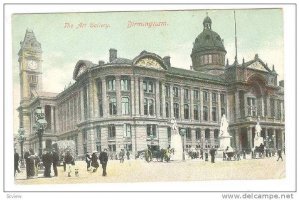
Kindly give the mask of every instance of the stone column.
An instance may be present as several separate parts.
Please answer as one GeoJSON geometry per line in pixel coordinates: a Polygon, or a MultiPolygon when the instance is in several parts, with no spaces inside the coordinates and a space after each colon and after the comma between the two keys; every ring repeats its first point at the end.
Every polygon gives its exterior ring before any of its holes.
{"type": "Polygon", "coordinates": [[[80,93],[80,100],[81,114],[81,121],[84,121],[85,120],[84,115],[84,99],[83,94],[84,96],[83,88],[82,86],[80,93]]]}
{"type": "Polygon", "coordinates": [[[280,119],[282,123],[284,120],[283,115],[284,117],[284,111],[283,107],[284,101],[281,101],[280,106],[281,114],[280,119]]]}
{"type": "Polygon", "coordinates": [[[156,85],[155,90],[155,102],[156,108],[155,106],[156,110],[156,117],[159,118],[160,116],[160,99],[159,84],[159,80],[156,80],[155,87],[156,85]]]}
{"type": "MultiPolygon", "coordinates": [[[[166,97],[165,93],[166,93],[165,87],[165,83],[163,81],[162,83],[162,95],[161,99],[162,103],[162,118],[166,118],[166,97]]],[[[170,112],[169,113],[170,115],[170,112]]]]}
{"type": "Polygon", "coordinates": [[[54,114],[55,114],[54,111],[54,106],[51,106],[51,133],[55,133],[55,127],[54,114]]]}
{"type": "MultiPolygon", "coordinates": [[[[93,81],[90,77],[89,80],[90,78],[88,85],[88,98],[87,100],[88,104],[87,108],[88,106],[88,118],[92,118],[93,116],[94,106],[93,102],[94,100],[93,93],[94,95],[93,88],[93,81]]],[[[70,112],[70,109],[69,110],[70,112]]]]}
{"type": "Polygon", "coordinates": [[[201,123],[202,121],[203,117],[202,119],[203,113],[203,91],[201,90],[199,91],[200,99],[200,104],[199,117],[201,123]]]}
{"type": "Polygon", "coordinates": [[[221,120],[221,116],[222,118],[221,113],[221,104],[220,93],[218,90],[217,97],[217,103],[218,107],[216,108],[218,108],[217,113],[218,118],[217,119],[220,124],[221,120]]]}
{"type": "Polygon", "coordinates": [[[274,118],[277,119],[278,119],[277,116],[278,110],[277,101],[279,100],[275,99],[274,100],[274,118]]]}
{"type": "Polygon", "coordinates": [[[131,77],[130,82],[130,105],[129,107],[130,111],[130,115],[132,116],[136,116],[137,114],[136,106],[135,102],[135,98],[138,98],[138,96],[135,96],[135,92],[134,87],[135,84],[134,79],[135,78],[131,77]]]}
{"type": "Polygon", "coordinates": [[[116,76],[116,86],[115,84],[116,93],[117,109],[117,114],[118,116],[122,115],[121,99],[121,95],[120,80],[120,76],[116,76]]]}
{"type": "Polygon", "coordinates": [[[98,84],[97,80],[93,80],[92,84],[93,86],[93,99],[94,109],[94,113],[93,113],[96,118],[100,117],[99,108],[99,104],[97,92],[98,93],[97,89],[98,91],[97,82],[98,84]]]}
{"type": "Polygon", "coordinates": [[[277,147],[276,143],[277,144],[276,134],[276,130],[277,129],[273,128],[273,141],[274,145],[273,143],[274,148],[278,148],[277,147]]]}
{"type": "Polygon", "coordinates": [[[191,121],[194,121],[194,92],[192,88],[190,88],[190,100],[191,98],[190,103],[190,117],[191,121]]]}
{"type": "Polygon", "coordinates": [[[210,129],[210,136],[211,146],[214,146],[215,145],[214,136],[214,129],[210,129]]]}
{"type": "Polygon", "coordinates": [[[144,93],[143,84],[143,80],[144,79],[140,78],[140,83],[139,81],[140,85],[140,107],[141,115],[144,115],[144,93]]]}
{"type": "Polygon", "coordinates": [[[109,107],[108,102],[106,91],[106,80],[104,76],[101,80],[102,82],[102,102],[103,112],[103,116],[105,119],[108,115],[108,111],[109,107]]]}
{"type": "Polygon", "coordinates": [[[202,144],[201,145],[204,150],[205,146],[205,129],[203,128],[199,131],[201,131],[201,142],[202,144]]]}
{"type": "Polygon", "coordinates": [[[271,117],[271,109],[270,105],[271,107],[270,101],[270,97],[268,94],[266,97],[267,106],[266,104],[267,110],[267,117],[271,117]]]}
{"type": "Polygon", "coordinates": [[[174,97],[173,86],[174,85],[170,84],[170,118],[176,117],[174,115],[174,105],[173,107],[174,101],[174,97]]]}
{"type": "MultiPolygon", "coordinates": [[[[143,108],[141,107],[140,106],[140,100],[142,101],[142,99],[140,99],[140,90],[139,87],[140,87],[139,82],[139,78],[137,77],[136,76],[134,81],[135,83],[135,89],[134,87],[135,91],[134,90],[135,94],[135,115],[138,115],[136,116],[140,115],[140,110],[143,108]]],[[[132,89],[133,91],[133,88],[132,89]]]]}
{"type": "Polygon", "coordinates": [[[282,151],[285,146],[285,129],[281,129],[281,139],[282,143],[281,145],[282,151]]]}
{"type": "Polygon", "coordinates": [[[209,108],[208,115],[209,117],[208,116],[209,122],[212,122],[213,121],[212,116],[212,92],[210,91],[208,92],[209,98],[208,97],[209,101],[209,108]]]}
{"type": "Polygon", "coordinates": [[[237,122],[240,117],[240,104],[239,95],[239,91],[236,91],[235,94],[235,109],[236,113],[235,111],[236,117],[235,115],[235,119],[237,122]]]}
{"type": "Polygon", "coordinates": [[[247,131],[248,143],[250,149],[254,148],[253,147],[252,134],[252,127],[247,127],[247,131]]]}
{"type": "Polygon", "coordinates": [[[197,143],[196,138],[196,131],[193,127],[191,130],[191,140],[192,144],[191,142],[192,149],[194,146],[195,148],[197,143]]]}
{"type": "Polygon", "coordinates": [[[101,127],[101,149],[105,149],[106,147],[108,150],[108,127],[107,125],[103,127],[101,127]]]}
{"type": "Polygon", "coordinates": [[[92,152],[96,150],[95,136],[95,132],[94,129],[89,129],[87,132],[88,136],[87,134],[87,139],[86,144],[87,142],[87,148],[88,152],[92,152]]]}
{"type": "Polygon", "coordinates": [[[263,95],[260,99],[261,103],[261,115],[264,116],[265,108],[263,95]]]}
{"type": "Polygon", "coordinates": [[[180,90],[180,119],[183,120],[184,118],[184,89],[181,85],[180,90]]]}

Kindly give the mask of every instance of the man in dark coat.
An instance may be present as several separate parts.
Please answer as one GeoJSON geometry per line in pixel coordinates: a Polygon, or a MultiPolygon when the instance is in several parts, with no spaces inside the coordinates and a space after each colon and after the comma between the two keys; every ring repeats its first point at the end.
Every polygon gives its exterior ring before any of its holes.
{"type": "Polygon", "coordinates": [[[30,171],[29,173],[30,169],[29,161],[30,157],[29,159],[30,155],[30,154],[28,150],[26,150],[24,154],[24,156],[26,167],[26,175],[28,179],[30,176],[30,171]]]}
{"type": "Polygon", "coordinates": [[[282,154],[282,150],[280,149],[278,149],[277,154],[278,154],[278,158],[277,161],[281,158],[282,162],[283,161],[282,154]]]}
{"type": "Polygon", "coordinates": [[[93,172],[96,172],[99,166],[97,155],[96,156],[97,151],[94,151],[92,155],[91,161],[91,165],[94,169],[93,168],[93,172]]]}
{"type": "Polygon", "coordinates": [[[100,153],[99,159],[102,166],[103,170],[102,176],[106,176],[107,175],[106,170],[108,159],[107,149],[104,149],[104,151],[100,153]]]}
{"type": "Polygon", "coordinates": [[[124,149],[121,149],[120,153],[119,154],[120,163],[123,163],[124,162],[124,158],[125,154],[124,149]]]}
{"type": "Polygon", "coordinates": [[[127,159],[128,160],[130,160],[130,153],[128,149],[126,153],[127,159]]]}
{"type": "Polygon", "coordinates": [[[215,157],[216,149],[213,148],[213,146],[210,150],[211,159],[211,163],[215,163],[215,157]]]}
{"type": "Polygon", "coordinates": [[[53,167],[54,175],[57,176],[58,176],[57,166],[59,161],[59,156],[56,150],[54,148],[52,153],[53,161],[53,167]]]}
{"type": "Polygon", "coordinates": [[[91,161],[91,157],[87,151],[85,159],[87,166],[87,171],[90,171],[91,161]]]}
{"type": "Polygon", "coordinates": [[[44,177],[46,177],[50,178],[51,177],[50,173],[51,175],[51,166],[53,162],[53,157],[50,151],[46,150],[42,157],[42,161],[45,168],[44,173],[44,177]]]}
{"type": "Polygon", "coordinates": [[[65,164],[66,162],[66,167],[68,171],[68,177],[71,177],[72,168],[72,164],[74,160],[74,159],[69,150],[67,150],[64,158],[65,164]]]}
{"type": "Polygon", "coordinates": [[[20,173],[19,166],[19,158],[20,160],[19,155],[16,151],[16,150],[15,148],[14,159],[14,177],[16,174],[16,170],[19,174],[20,173]]]}

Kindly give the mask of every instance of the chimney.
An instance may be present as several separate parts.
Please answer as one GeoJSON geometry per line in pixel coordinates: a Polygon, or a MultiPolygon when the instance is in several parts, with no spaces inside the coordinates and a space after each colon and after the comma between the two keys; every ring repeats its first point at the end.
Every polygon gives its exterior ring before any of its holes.
{"type": "Polygon", "coordinates": [[[165,56],[163,59],[164,62],[167,67],[171,67],[170,58],[170,56],[165,56]]]}
{"type": "Polygon", "coordinates": [[[282,81],[279,81],[279,86],[284,87],[284,80],[280,80],[282,81]]]}
{"type": "Polygon", "coordinates": [[[102,60],[99,60],[98,62],[99,66],[101,66],[105,64],[106,63],[102,60]]]}
{"type": "Polygon", "coordinates": [[[111,62],[116,59],[117,59],[117,50],[115,49],[111,49],[113,48],[109,49],[109,62],[111,62]]]}

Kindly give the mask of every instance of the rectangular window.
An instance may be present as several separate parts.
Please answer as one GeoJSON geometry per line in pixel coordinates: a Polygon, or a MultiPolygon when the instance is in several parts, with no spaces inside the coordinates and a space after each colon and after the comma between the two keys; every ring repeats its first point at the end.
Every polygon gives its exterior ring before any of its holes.
{"type": "Polygon", "coordinates": [[[131,137],[131,125],[129,124],[124,124],[124,137],[131,137]]]}
{"type": "Polygon", "coordinates": [[[248,110],[247,108],[248,112],[248,116],[256,116],[256,99],[251,97],[248,97],[247,100],[247,104],[248,110]]]}
{"type": "Polygon", "coordinates": [[[122,115],[128,115],[129,113],[129,98],[127,97],[122,97],[122,103],[121,101],[122,107],[122,115]]]}
{"type": "Polygon", "coordinates": [[[168,119],[170,115],[169,114],[169,103],[167,101],[165,105],[166,107],[165,106],[166,112],[166,116],[168,119]]]}
{"type": "Polygon", "coordinates": [[[154,91],[153,87],[153,83],[154,82],[150,81],[148,83],[148,91],[149,93],[153,93],[154,91]]]}
{"type": "Polygon", "coordinates": [[[208,63],[212,63],[212,55],[209,55],[208,59],[208,63]]]}
{"type": "Polygon", "coordinates": [[[179,91],[178,87],[173,87],[173,97],[174,97],[178,98],[179,96],[179,91]]]}
{"type": "Polygon", "coordinates": [[[199,120],[199,106],[198,105],[194,105],[194,120],[199,120]]]}
{"type": "Polygon", "coordinates": [[[171,127],[169,127],[167,128],[168,140],[171,140],[171,127]]]}
{"type": "Polygon", "coordinates": [[[205,106],[203,108],[203,119],[204,121],[208,121],[208,108],[209,107],[205,106]]]}
{"type": "Polygon", "coordinates": [[[199,100],[199,91],[197,90],[195,90],[193,91],[194,95],[194,100],[199,100]]]}
{"type": "Polygon", "coordinates": [[[117,113],[117,106],[116,99],[117,98],[114,97],[110,98],[109,107],[109,114],[112,115],[116,115],[117,113]]]}
{"type": "Polygon", "coordinates": [[[184,104],[184,119],[189,119],[189,105],[188,104],[184,104]]]}
{"type": "Polygon", "coordinates": [[[154,86],[153,88],[154,84],[152,81],[148,80],[144,80],[143,83],[143,89],[145,93],[154,93],[154,86]]]}
{"type": "Polygon", "coordinates": [[[115,138],[116,134],[116,130],[115,125],[108,125],[108,136],[110,139],[115,138]]]}
{"type": "Polygon", "coordinates": [[[96,128],[96,136],[97,140],[101,140],[101,128],[102,127],[98,126],[96,128]]]}
{"type": "Polygon", "coordinates": [[[143,88],[144,92],[147,92],[148,91],[147,86],[147,82],[145,81],[143,81],[143,88]]]}
{"type": "Polygon", "coordinates": [[[148,101],[149,105],[149,115],[152,116],[154,115],[154,100],[153,99],[149,99],[148,101]]]}
{"type": "Polygon", "coordinates": [[[130,90],[129,87],[130,89],[129,84],[129,80],[127,79],[121,79],[121,91],[129,91],[130,90]]]}
{"type": "Polygon", "coordinates": [[[196,128],[196,140],[200,140],[201,138],[201,133],[200,128],[196,128]]]}
{"type": "Polygon", "coordinates": [[[216,115],[217,117],[216,111],[216,107],[212,107],[212,121],[217,121],[216,115]]]}
{"type": "Polygon", "coordinates": [[[144,115],[148,115],[148,99],[145,98],[144,101],[144,115]]]}
{"type": "Polygon", "coordinates": [[[154,124],[148,124],[147,127],[147,137],[151,137],[151,135],[154,139],[155,138],[157,137],[156,130],[156,125],[154,124]]]}
{"type": "Polygon", "coordinates": [[[179,119],[179,104],[178,103],[174,103],[173,105],[174,109],[173,107],[174,111],[174,117],[177,119],[179,119]]]}
{"type": "Polygon", "coordinates": [[[217,94],[216,93],[212,93],[212,102],[217,102],[217,94]]]}
{"type": "Polygon", "coordinates": [[[270,99],[271,115],[271,117],[275,117],[275,100],[274,99],[270,99]]]}
{"type": "Polygon", "coordinates": [[[167,85],[165,87],[165,94],[168,99],[170,96],[170,87],[171,86],[167,85]]]}
{"type": "Polygon", "coordinates": [[[224,94],[220,94],[220,98],[221,104],[224,104],[225,102],[225,95],[224,94]]]}
{"type": "Polygon", "coordinates": [[[108,91],[115,91],[115,79],[109,79],[108,82],[108,91]]]}
{"type": "Polygon", "coordinates": [[[203,100],[206,102],[208,102],[208,92],[207,91],[203,91],[203,100]]]}
{"type": "Polygon", "coordinates": [[[187,100],[189,99],[189,90],[188,89],[184,89],[184,99],[187,100]]]}
{"type": "Polygon", "coordinates": [[[192,136],[191,135],[191,128],[186,128],[186,140],[191,140],[192,136]]]}

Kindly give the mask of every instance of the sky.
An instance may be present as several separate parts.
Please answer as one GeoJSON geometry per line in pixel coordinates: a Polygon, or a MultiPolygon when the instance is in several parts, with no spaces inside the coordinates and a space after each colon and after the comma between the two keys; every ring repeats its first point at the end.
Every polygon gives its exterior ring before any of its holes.
{"type": "MultiPolygon", "coordinates": [[[[235,54],[234,33],[234,19],[233,10],[186,10],[184,11],[161,11],[127,12],[80,13],[58,13],[36,14],[12,14],[12,51],[13,67],[14,99],[14,126],[17,131],[18,121],[18,114],[16,110],[20,101],[20,95],[18,59],[18,52],[20,48],[20,43],[24,38],[26,29],[31,29],[42,46],[43,54],[43,91],[59,93],[71,82],[74,68],[78,60],[89,60],[97,64],[100,59],[107,62],[109,58],[109,49],[114,48],[118,50],[118,57],[132,59],[144,50],[158,54],[162,57],[171,56],[171,66],[188,69],[192,66],[190,56],[194,40],[203,30],[202,20],[208,15],[212,20],[212,30],[218,33],[224,41],[224,45],[227,52],[226,59],[229,58],[229,64],[233,63],[235,54]],[[129,22],[162,22],[163,26],[152,27],[128,26],[129,22]]],[[[281,9],[245,9],[236,11],[238,60],[241,64],[243,58],[247,61],[253,59],[256,53],[271,68],[273,64],[278,74],[278,80],[283,80],[284,75],[283,38],[283,14],[281,9]]]]}

